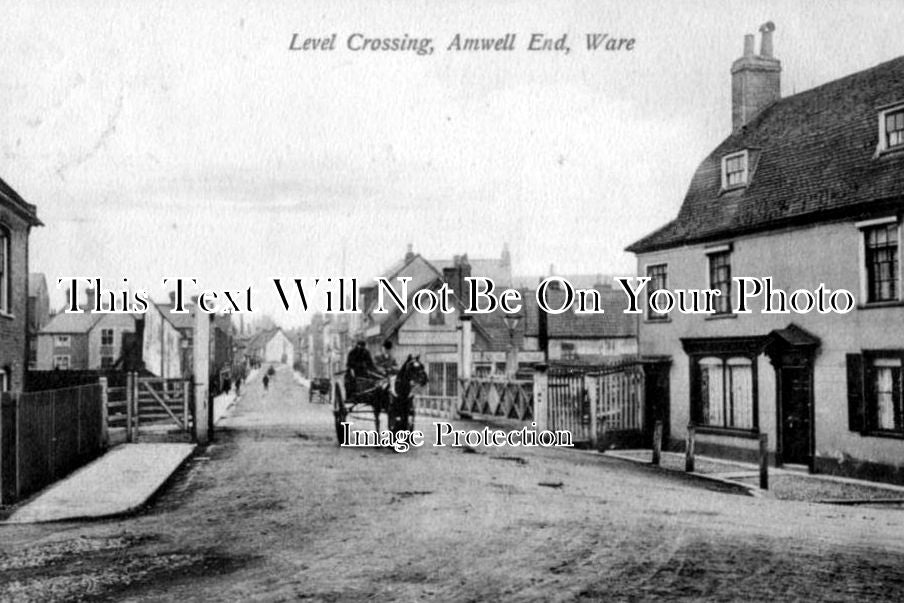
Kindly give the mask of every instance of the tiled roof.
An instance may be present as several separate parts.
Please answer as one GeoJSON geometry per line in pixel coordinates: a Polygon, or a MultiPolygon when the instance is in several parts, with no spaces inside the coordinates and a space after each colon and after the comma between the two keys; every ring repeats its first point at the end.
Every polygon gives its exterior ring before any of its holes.
{"type": "MultiPolygon", "coordinates": [[[[601,314],[575,314],[572,308],[560,314],[547,314],[547,336],[552,339],[610,338],[633,337],[637,334],[637,315],[625,314],[626,298],[623,292],[605,286],[596,288],[601,294],[601,306],[605,313],[601,314]]],[[[526,336],[539,336],[539,308],[532,291],[522,293],[527,314],[526,336]]],[[[547,291],[547,297],[550,307],[561,307],[565,298],[565,292],[558,290],[547,291]]]]}
{"type": "Polygon", "coordinates": [[[56,334],[87,333],[93,326],[104,315],[86,312],[80,313],[67,313],[61,312],[53,317],[43,329],[39,333],[56,334]]]}
{"type": "MultiPolygon", "coordinates": [[[[566,280],[575,287],[580,288],[590,288],[602,284],[612,284],[614,281],[614,277],[610,275],[599,273],[601,274],[564,274],[542,275],[516,275],[513,279],[515,288],[522,289],[536,289],[537,285],[550,276],[555,276],[566,280]]],[[[619,272],[619,276],[623,275],[619,272]]]]}
{"type": "Polygon", "coordinates": [[[172,309],[176,306],[171,303],[158,303],[156,304],[160,311],[171,323],[176,328],[181,330],[194,328],[194,315],[193,306],[185,306],[189,313],[173,313],[172,309]]]}
{"type": "Polygon", "coordinates": [[[677,218],[628,247],[627,251],[643,252],[797,224],[813,223],[848,215],[867,215],[881,205],[899,208],[904,204],[904,152],[892,152],[877,156],[878,108],[904,101],[904,56],[801,93],[779,100],[721,143],[700,165],[694,175],[677,218]],[[721,160],[726,154],[744,149],[749,150],[751,171],[748,187],[730,192],[721,191],[721,160]]]}

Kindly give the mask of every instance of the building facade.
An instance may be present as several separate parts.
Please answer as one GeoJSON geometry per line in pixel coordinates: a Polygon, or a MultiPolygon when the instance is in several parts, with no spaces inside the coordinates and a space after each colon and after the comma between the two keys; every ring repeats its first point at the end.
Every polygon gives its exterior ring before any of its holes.
{"type": "Polygon", "coordinates": [[[754,54],[753,36],[746,36],[743,56],[731,66],[733,131],[697,168],[677,218],[629,247],[637,256],[639,273],[649,278],[639,331],[639,353],[671,358],[669,427],[674,446],[680,447],[690,425],[695,427],[698,452],[753,460],[760,434],[767,434],[770,454],[777,465],[805,465],[812,471],[904,481],[904,298],[900,257],[904,208],[904,57],[789,97],[780,98],[781,63],[772,55],[772,23],[763,26],[760,54],[754,54]],[[707,289],[720,292],[701,313],[661,312],[666,297],[649,296],[656,289],[707,289]],[[832,291],[848,290],[855,302],[848,304],[846,295],[820,294],[820,286],[832,291]],[[843,309],[844,313],[825,311],[832,299],[843,309]]]}

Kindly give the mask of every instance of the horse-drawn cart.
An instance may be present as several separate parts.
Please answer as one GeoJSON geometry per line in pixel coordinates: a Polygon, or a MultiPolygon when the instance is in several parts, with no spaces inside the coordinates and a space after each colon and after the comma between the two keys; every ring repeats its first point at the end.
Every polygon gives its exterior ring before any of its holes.
{"type": "Polygon", "coordinates": [[[330,392],[337,438],[340,445],[345,443],[345,434],[344,423],[351,423],[350,419],[374,419],[376,433],[380,433],[380,413],[387,413],[387,428],[394,433],[400,431],[413,429],[414,415],[413,390],[426,384],[428,377],[418,357],[409,356],[396,373],[370,372],[366,375],[351,376],[348,371],[341,371],[334,374],[330,392]]]}

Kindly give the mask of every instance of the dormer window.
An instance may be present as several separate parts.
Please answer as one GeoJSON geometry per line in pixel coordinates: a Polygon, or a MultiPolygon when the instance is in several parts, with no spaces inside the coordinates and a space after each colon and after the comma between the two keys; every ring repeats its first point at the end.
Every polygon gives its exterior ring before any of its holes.
{"type": "Polygon", "coordinates": [[[723,190],[731,189],[746,186],[748,182],[748,176],[749,172],[748,165],[748,152],[745,150],[740,152],[731,154],[722,158],[722,186],[723,190]]]}
{"type": "Polygon", "coordinates": [[[884,111],[880,115],[880,146],[881,150],[889,150],[898,147],[904,148],[904,106],[898,106],[898,107],[884,111]]]}

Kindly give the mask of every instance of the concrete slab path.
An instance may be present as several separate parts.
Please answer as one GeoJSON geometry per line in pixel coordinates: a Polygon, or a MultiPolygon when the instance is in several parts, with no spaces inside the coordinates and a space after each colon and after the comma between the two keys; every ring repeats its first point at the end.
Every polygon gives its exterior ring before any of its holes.
{"type": "Polygon", "coordinates": [[[193,452],[195,445],[183,443],[136,443],[117,446],[99,458],[48,488],[11,515],[5,523],[31,523],[83,519],[93,519],[123,514],[136,510],[146,503],[193,452]]]}

